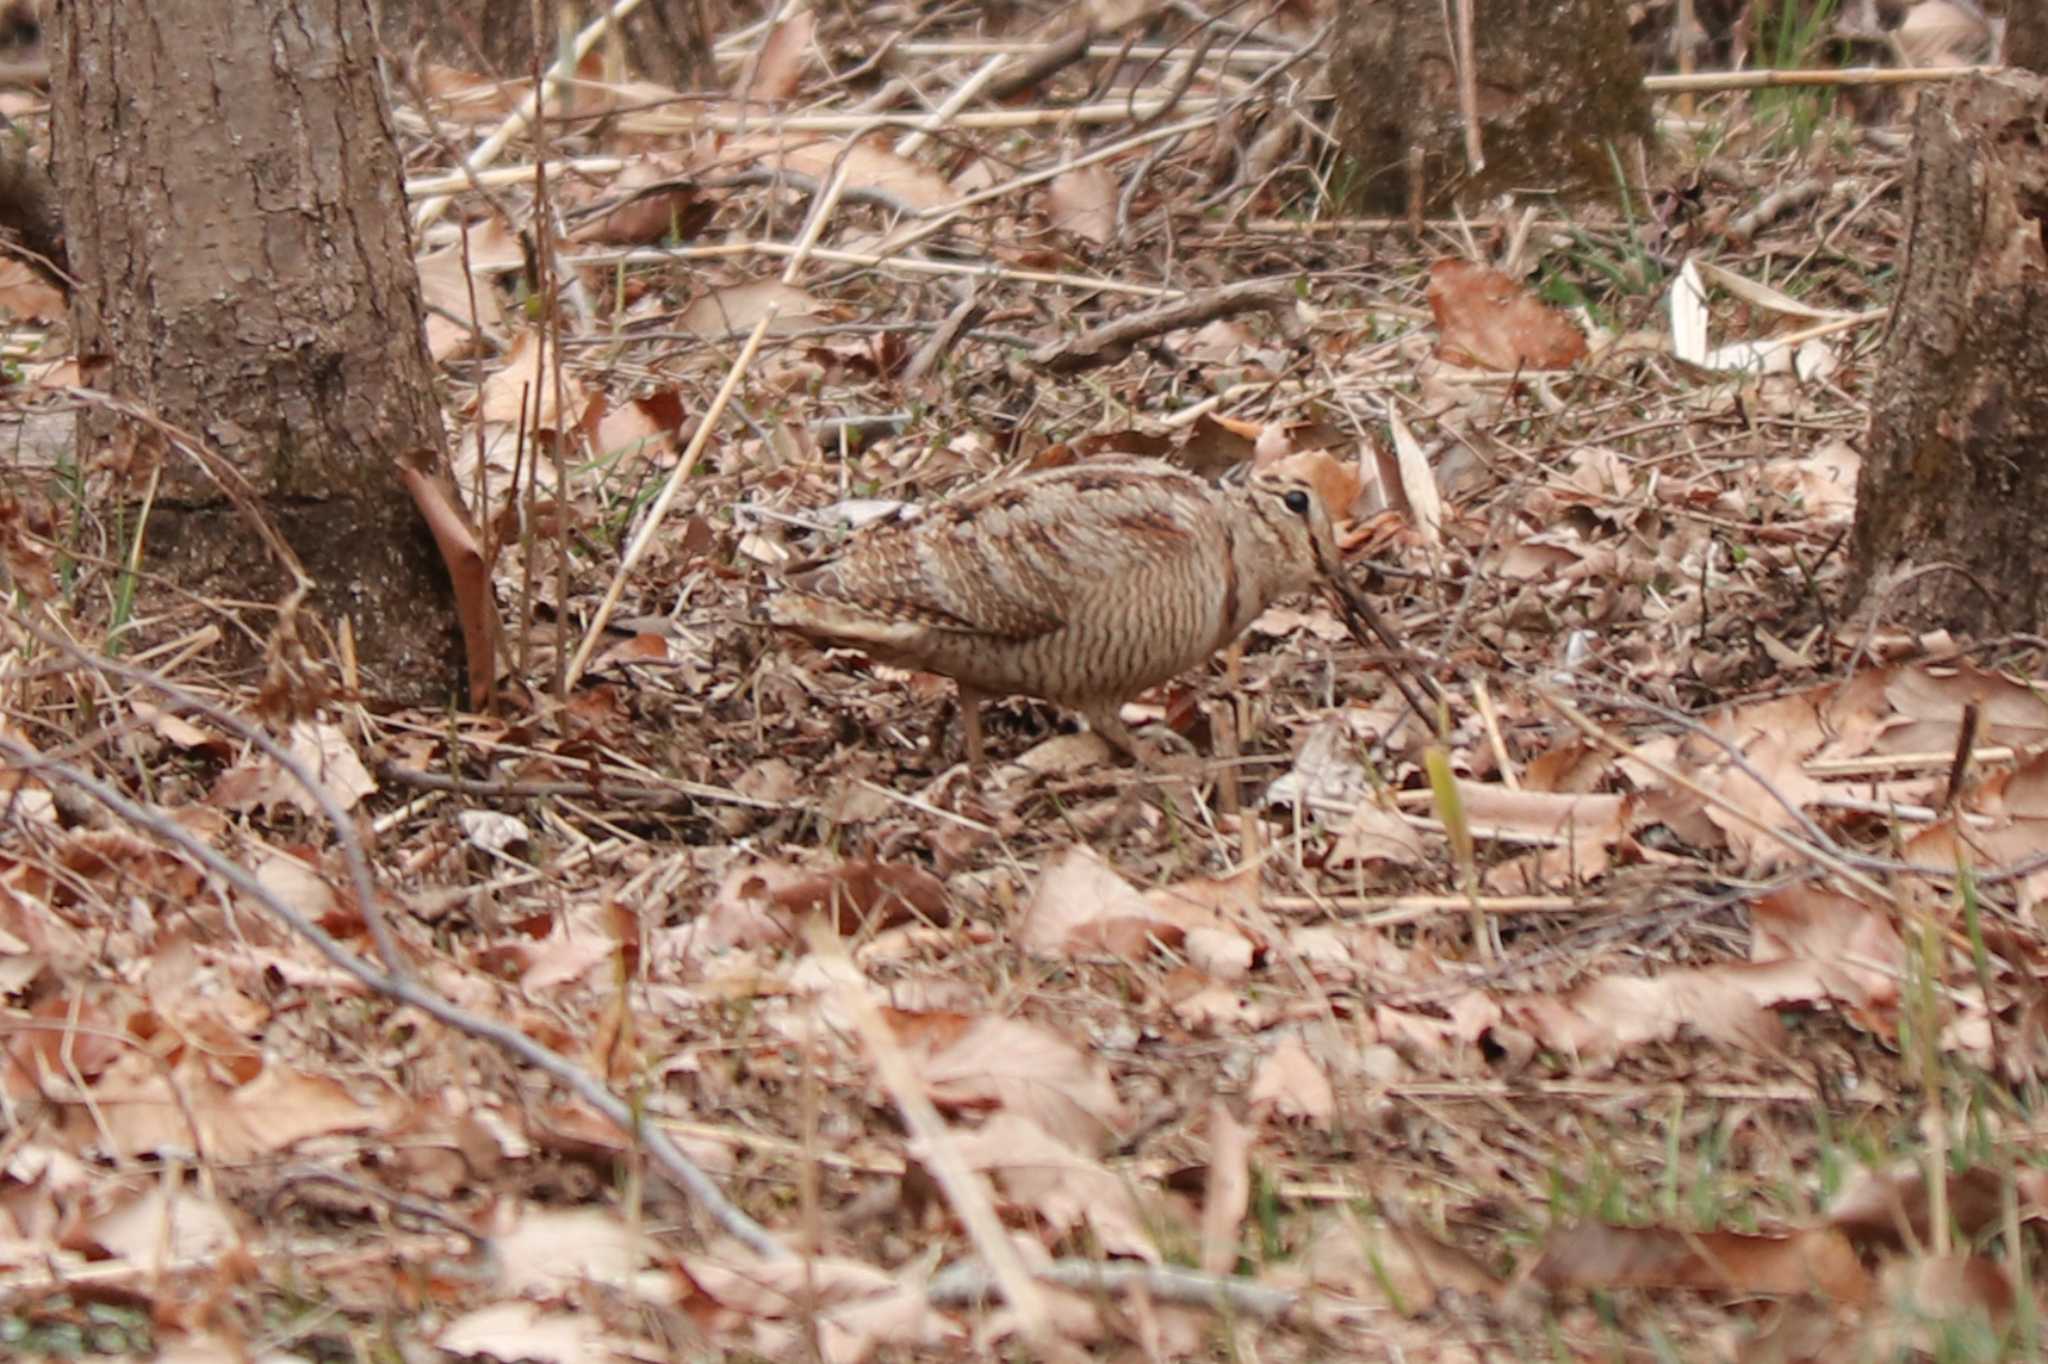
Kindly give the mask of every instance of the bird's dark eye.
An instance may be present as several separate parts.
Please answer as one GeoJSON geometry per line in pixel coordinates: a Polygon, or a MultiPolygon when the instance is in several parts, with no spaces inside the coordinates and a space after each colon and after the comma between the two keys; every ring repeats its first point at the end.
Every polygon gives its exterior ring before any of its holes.
{"type": "Polygon", "coordinates": [[[1284,505],[1293,513],[1305,516],[1309,513],[1310,507],[1309,493],[1300,489],[1290,489],[1283,496],[1284,505]]]}

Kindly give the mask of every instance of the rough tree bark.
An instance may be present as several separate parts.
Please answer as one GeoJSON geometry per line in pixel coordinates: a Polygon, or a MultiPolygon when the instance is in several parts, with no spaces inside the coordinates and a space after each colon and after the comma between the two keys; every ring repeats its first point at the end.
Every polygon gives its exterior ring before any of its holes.
{"type": "Polygon", "coordinates": [[[1971,633],[2041,629],[2048,616],[2048,464],[2041,452],[2048,435],[2048,250],[2044,250],[2044,219],[2048,219],[2048,161],[2041,150],[2048,119],[2048,81],[2026,73],[2008,73],[1931,90],[1921,96],[1907,184],[1909,219],[1907,254],[1876,386],[1854,531],[1850,603],[1880,608],[1887,623],[1938,625],[1971,633]]]}
{"type": "Polygon", "coordinates": [[[1635,164],[1628,145],[1653,133],[1640,62],[1630,44],[1626,7],[1618,0],[1474,0],[1472,102],[1479,121],[1484,168],[1475,173],[1468,158],[1465,109],[1457,74],[1464,68],[1447,38],[1447,18],[1456,8],[1442,0],[1347,0],[1338,6],[1328,69],[1344,151],[1353,165],[1352,190],[1362,205],[1389,213],[1410,205],[1434,212],[1454,201],[1471,207],[1502,191],[1539,186],[1572,196],[1611,195],[1618,189],[1612,155],[1619,149],[1624,166],[1635,164]]]}
{"type": "MultiPolygon", "coordinates": [[[[399,459],[438,468],[444,451],[392,127],[376,67],[366,0],[186,0],[169,16],[161,5],[64,2],[53,26],[54,143],[75,293],[76,347],[87,383],[196,437],[228,466],[209,474],[154,425],[96,406],[81,415],[81,456],[119,462],[138,497],[153,469],[161,475],[146,532],[145,570],[176,591],[158,591],[137,614],[169,613],[169,628],[189,628],[192,597],[273,603],[286,597],[292,578],[222,487],[239,481],[302,563],[314,586],[309,606],[324,631],[298,629],[308,649],[339,640],[346,620],[367,696],[411,702],[445,703],[459,682],[460,647],[447,579],[426,529],[395,475],[399,459]]],[[[271,622],[251,618],[250,633],[264,640],[271,622]]],[[[247,646],[223,662],[254,662],[247,646]]]]}
{"type": "Polygon", "coordinates": [[[2005,16],[2007,26],[2004,43],[2004,59],[2010,65],[2039,73],[2048,72],[2048,6],[2037,0],[2022,0],[2017,4],[2010,5],[2005,16]]]}

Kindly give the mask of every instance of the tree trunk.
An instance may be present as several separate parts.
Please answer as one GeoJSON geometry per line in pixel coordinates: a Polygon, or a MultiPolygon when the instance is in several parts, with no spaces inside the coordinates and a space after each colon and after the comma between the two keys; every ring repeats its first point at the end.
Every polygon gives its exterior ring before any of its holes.
{"type": "Polygon", "coordinates": [[[2039,0],[2024,0],[2019,4],[2010,6],[2005,18],[2004,59],[2007,64],[2039,73],[2048,73],[2048,7],[2039,0]]]}
{"type": "MultiPolygon", "coordinates": [[[[459,682],[459,637],[445,570],[397,475],[397,461],[439,468],[444,452],[393,133],[374,59],[367,0],[191,0],[172,6],[70,0],[52,23],[55,157],[75,277],[76,348],[87,383],[162,424],[96,405],[81,416],[80,457],[117,460],[137,497],[160,475],[145,532],[145,571],[177,588],[138,608],[138,618],[167,612],[167,630],[189,630],[192,601],[279,602],[293,585],[286,555],[256,532],[252,510],[273,524],[312,582],[309,604],[325,631],[297,630],[308,647],[341,642],[346,621],[365,694],[398,701],[445,703],[459,682]],[[196,443],[219,461],[209,470],[188,448],[196,443]]],[[[270,622],[251,618],[254,638],[267,638],[270,622]]],[[[253,661],[246,645],[227,664],[253,661]]]]}
{"type": "Polygon", "coordinates": [[[1853,539],[1850,603],[1873,603],[1888,624],[1939,625],[1969,633],[2040,630],[2048,616],[2048,400],[2048,251],[2044,251],[2043,220],[2048,214],[2048,165],[2041,156],[2039,130],[2048,114],[2048,81],[2022,72],[1930,89],[1920,100],[1910,172],[1907,254],[1876,386],[1853,539]]]}
{"type": "MultiPolygon", "coordinates": [[[[1474,207],[1501,193],[1538,185],[1577,198],[1610,197],[1618,191],[1611,144],[1647,139],[1654,132],[1640,64],[1630,44],[1626,7],[1618,0],[1474,0],[1470,91],[1461,91],[1458,73],[1468,68],[1452,45],[1456,7],[1441,0],[1346,0],[1337,6],[1328,69],[1351,192],[1370,211],[1440,211],[1453,202],[1474,207]],[[1477,149],[1483,165],[1474,165],[1467,109],[1477,118],[1477,149]]],[[[1623,163],[1633,165],[1633,151],[1623,149],[1623,163]]]]}

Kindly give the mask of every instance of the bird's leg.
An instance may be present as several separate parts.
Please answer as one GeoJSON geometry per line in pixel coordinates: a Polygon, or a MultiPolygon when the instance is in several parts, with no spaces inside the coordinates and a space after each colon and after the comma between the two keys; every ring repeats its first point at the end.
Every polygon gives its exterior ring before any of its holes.
{"type": "Polygon", "coordinates": [[[1108,744],[1142,765],[1149,759],[1120,716],[1120,704],[1113,700],[1108,702],[1085,708],[1082,712],[1091,729],[1108,744]]]}
{"type": "Polygon", "coordinates": [[[958,688],[958,704],[964,728],[967,762],[972,771],[980,773],[984,766],[984,753],[981,723],[981,714],[984,694],[962,682],[958,688]]]}
{"type": "Polygon", "coordinates": [[[1121,719],[1119,705],[1114,701],[1082,711],[1091,729],[1112,746],[1127,755],[1140,767],[1167,773],[1187,774],[1200,768],[1199,759],[1185,739],[1163,726],[1165,743],[1136,736],[1121,719]]]}

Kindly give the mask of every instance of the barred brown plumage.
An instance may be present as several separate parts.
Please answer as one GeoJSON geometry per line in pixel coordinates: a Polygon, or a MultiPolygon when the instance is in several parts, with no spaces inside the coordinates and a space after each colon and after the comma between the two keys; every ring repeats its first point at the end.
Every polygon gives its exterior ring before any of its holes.
{"type": "Polygon", "coordinates": [[[1069,466],[974,489],[935,504],[923,517],[867,528],[828,560],[798,569],[768,605],[769,620],[828,646],[859,648],[880,662],[951,676],[959,686],[970,764],[983,763],[979,707],[985,696],[1018,693],[1038,696],[1079,711],[1105,740],[1142,759],[1118,710],[1137,693],[1195,667],[1238,636],[1267,606],[1336,572],[1337,556],[1328,514],[1314,488],[1297,474],[1256,472],[1244,486],[1218,487],[1164,464],[1115,462],[1069,466]]]}

